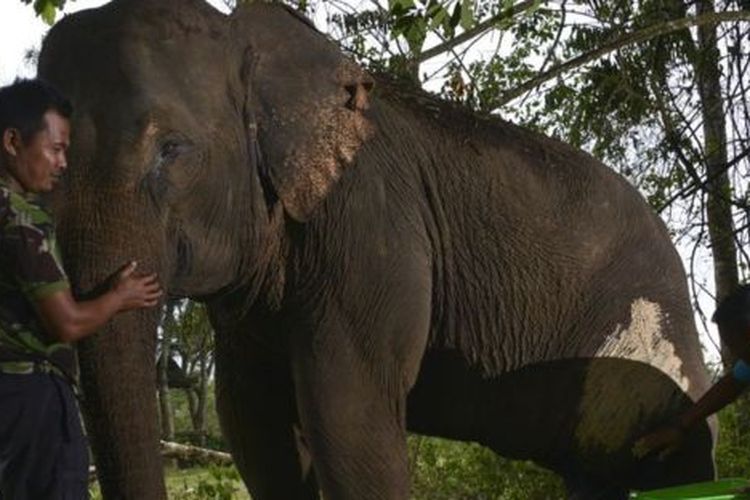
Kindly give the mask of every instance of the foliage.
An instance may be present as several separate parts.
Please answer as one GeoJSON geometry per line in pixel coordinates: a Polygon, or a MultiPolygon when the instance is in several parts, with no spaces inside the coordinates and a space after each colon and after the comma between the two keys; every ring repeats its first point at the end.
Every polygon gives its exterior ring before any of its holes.
{"type": "Polygon", "coordinates": [[[748,428],[747,420],[750,419],[750,401],[745,398],[727,407],[718,414],[720,434],[716,449],[716,464],[719,477],[741,477],[750,478],[750,439],[750,434],[742,430],[748,428]]]}
{"type": "Polygon", "coordinates": [[[469,0],[449,0],[443,4],[437,0],[388,0],[388,13],[392,20],[391,37],[395,39],[402,37],[407,43],[412,54],[418,54],[421,50],[428,34],[431,30],[435,30],[446,38],[452,38],[458,25],[465,30],[471,28],[474,23],[473,2],[469,0]]]}
{"type": "Polygon", "coordinates": [[[213,353],[214,346],[213,339],[213,331],[209,322],[205,305],[191,300],[183,300],[178,303],[173,311],[173,315],[164,322],[165,335],[172,340],[171,352],[176,353],[179,358],[178,362],[188,378],[197,381],[202,377],[207,377],[212,373],[214,360],[213,353]]]}
{"type": "Polygon", "coordinates": [[[167,483],[169,491],[169,498],[177,500],[238,500],[242,498],[249,498],[241,481],[238,471],[233,467],[211,466],[205,469],[189,469],[182,473],[175,474],[168,478],[167,483]]]}
{"type": "Polygon", "coordinates": [[[498,456],[488,449],[473,443],[464,443],[414,435],[409,437],[409,451],[412,479],[412,500],[446,500],[461,499],[492,500],[551,500],[565,498],[561,480],[553,474],[530,463],[506,460],[498,456]]]}
{"type": "Polygon", "coordinates": [[[188,399],[185,391],[177,390],[170,390],[170,396],[174,412],[175,432],[175,440],[182,443],[202,446],[212,449],[222,451],[227,451],[227,446],[221,434],[217,415],[215,409],[215,396],[213,380],[208,386],[207,395],[207,407],[205,427],[201,435],[197,435],[193,426],[188,399]]]}
{"type": "Polygon", "coordinates": [[[537,70],[532,60],[544,58],[544,44],[554,40],[557,29],[558,19],[547,10],[534,10],[518,18],[514,23],[504,22],[504,33],[513,40],[513,49],[506,54],[496,51],[486,59],[475,60],[468,63],[454,58],[447,66],[446,77],[441,89],[442,94],[449,99],[466,104],[470,107],[483,112],[492,112],[497,106],[497,99],[508,89],[534,76],[537,70]],[[540,43],[528,43],[523,40],[535,39],[540,43]]]}
{"type": "MultiPolygon", "coordinates": [[[[165,476],[168,498],[175,500],[251,500],[241,480],[238,471],[233,467],[226,467],[212,466],[205,468],[167,469],[165,476]]],[[[91,500],[103,500],[97,483],[93,483],[89,489],[91,500]]]]}
{"type": "MultiPolygon", "coordinates": [[[[161,342],[163,352],[168,352],[173,364],[179,368],[170,375],[172,387],[178,386],[184,390],[188,413],[196,440],[195,444],[202,445],[206,435],[206,421],[209,403],[209,385],[213,376],[214,360],[214,346],[213,331],[209,322],[205,305],[185,299],[168,305],[165,309],[165,316],[160,333],[167,343],[161,342]]],[[[161,361],[166,362],[165,357],[160,354],[161,361]]]]}
{"type": "Polygon", "coordinates": [[[33,7],[37,15],[41,17],[46,23],[50,25],[54,23],[58,11],[62,10],[67,0],[20,0],[26,4],[31,4],[33,1],[33,7]]]}
{"type": "MultiPolygon", "coordinates": [[[[409,455],[411,468],[413,500],[468,499],[523,500],[564,498],[561,481],[553,474],[529,463],[503,459],[487,449],[476,444],[457,442],[436,438],[413,435],[409,437],[409,455]]],[[[174,414],[178,441],[195,444],[184,391],[172,390],[174,414]]],[[[226,445],[221,437],[213,402],[214,393],[212,384],[209,391],[210,401],[207,428],[208,439],[205,445],[209,448],[226,451],[226,445]]],[[[178,482],[171,481],[170,498],[184,498],[176,496],[177,492],[195,492],[199,489],[195,481],[183,481],[184,487],[178,482]]]]}
{"type": "MultiPolygon", "coordinates": [[[[553,500],[565,498],[561,480],[551,473],[529,463],[502,459],[489,450],[476,444],[455,442],[442,439],[414,435],[409,437],[409,452],[412,480],[412,500],[553,500]]],[[[177,500],[242,500],[250,498],[241,482],[238,472],[234,467],[211,466],[204,468],[167,469],[166,480],[169,498],[177,500]]],[[[91,489],[92,500],[101,500],[98,488],[95,484],[91,489]]]]}
{"type": "Polygon", "coordinates": [[[99,486],[98,482],[95,482],[90,484],[88,489],[89,495],[89,500],[102,500],[102,495],[99,486]]]}

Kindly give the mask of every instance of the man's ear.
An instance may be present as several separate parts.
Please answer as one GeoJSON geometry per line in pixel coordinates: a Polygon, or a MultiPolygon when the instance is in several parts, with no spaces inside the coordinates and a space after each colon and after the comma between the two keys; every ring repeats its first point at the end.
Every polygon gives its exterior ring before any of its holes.
{"type": "Polygon", "coordinates": [[[2,146],[3,152],[9,155],[13,156],[17,156],[19,146],[21,142],[21,135],[19,130],[15,128],[7,128],[3,131],[2,138],[2,146]]]}

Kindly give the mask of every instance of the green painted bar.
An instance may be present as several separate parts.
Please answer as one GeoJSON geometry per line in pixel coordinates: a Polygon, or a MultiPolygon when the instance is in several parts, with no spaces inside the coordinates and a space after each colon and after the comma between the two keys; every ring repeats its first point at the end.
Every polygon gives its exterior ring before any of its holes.
{"type": "Polygon", "coordinates": [[[750,491],[743,494],[742,489],[750,488],[750,480],[735,478],[727,478],[715,481],[696,483],[661,489],[631,493],[630,500],[719,500],[750,499],[750,491]]]}

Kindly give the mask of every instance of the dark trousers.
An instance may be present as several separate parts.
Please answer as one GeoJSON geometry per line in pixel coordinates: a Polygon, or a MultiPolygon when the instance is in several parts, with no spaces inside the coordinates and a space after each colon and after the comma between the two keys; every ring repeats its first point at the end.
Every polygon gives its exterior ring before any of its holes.
{"type": "Polygon", "coordinates": [[[55,374],[30,374],[16,375],[0,373],[0,499],[5,500],[77,500],[88,499],[88,446],[81,425],[77,403],[70,384],[55,374]]]}

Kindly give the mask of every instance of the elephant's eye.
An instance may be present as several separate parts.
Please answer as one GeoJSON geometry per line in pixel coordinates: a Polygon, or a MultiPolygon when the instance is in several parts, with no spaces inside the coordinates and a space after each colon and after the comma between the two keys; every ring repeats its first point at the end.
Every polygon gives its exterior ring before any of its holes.
{"type": "Polygon", "coordinates": [[[179,154],[180,145],[177,141],[173,140],[168,140],[161,145],[159,153],[159,161],[163,164],[172,162],[179,154]]]}
{"type": "Polygon", "coordinates": [[[165,160],[173,159],[178,153],[178,149],[179,145],[174,141],[169,141],[162,145],[161,150],[161,158],[165,160]]]}
{"type": "Polygon", "coordinates": [[[181,137],[169,137],[162,141],[159,147],[157,158],[157,166],[162,167],[172,163],[179,156],[183,153],[189,150],[191,146],[191,142],[185,138],[181,137]]]}

